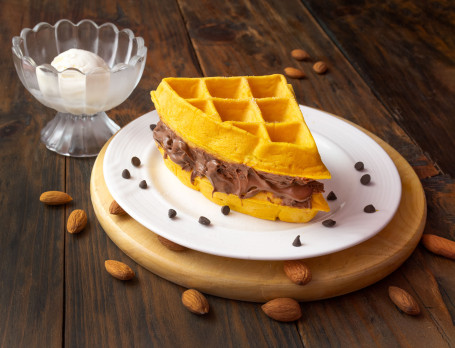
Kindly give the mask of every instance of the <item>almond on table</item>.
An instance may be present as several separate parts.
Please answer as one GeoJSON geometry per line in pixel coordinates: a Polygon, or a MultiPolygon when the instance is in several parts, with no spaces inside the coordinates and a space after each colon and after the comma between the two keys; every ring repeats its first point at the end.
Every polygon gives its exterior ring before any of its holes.
{"type": "Polygon", "coordinates": [[[425,248],[430,251],[434,253],[451,259],[455,259],[455,242],[445,238],[432,234],[423,234],[421,241],[425,248]]]}
{"type": "Polygon", "coordinates": [[[66,193],[61,191],[46,191],[48,192],[43,192],[40,197],[40,201],[48,205],[62,205],[68,203],[72,201],[72,197],[66,193]]]}
{"type": "Polygon", "coordinates": [[[398,287],[394,286],[390,286],[388,290],[389,296],[393,303],[401,310],[405,313],[409,315],[416,315],[420,314],[420,308],[418,304],[414,298],[406,291],[398,287]]]}
{"type": "Polygon", "coordinates": [[[295,49],[291,51],[291,55],[294,59],[299,60],[309,60],[310,58],[309,54],[306,51],[302,49],[295,49]]]}
{"type": "Polygon", "coordinates": [[[182,303],[187,309],[193,313],[201,315],[209,313],[209,304],[207,300],[203,294],[198,291],[194,289],[190,289],[185,291],[182,295],[182,303]]]}
{"type": "Polygon", "coordinates": [[[105,263],[105,267],[108,273],[112,275],[114,277],[120,280],[129,280],[135,277],[135,273],[129,266],[122,262],[114,260],[106,260],[105,263]]]}
{"type": "Polygon", "coordinates": [[[287,322],[295,321],[299,319],[302,314],[301,310],[300,305],[297,301],[291,298],[276,298],[266,303],[261,307],[265,314],[271,318],[278,321],[287,322]]]}
{"type": "Polygon", "coordinates": [[[87,217],[86,212],[80,209],[76,209],[69,215],[67,223],[67,231],[72,234],[81,232],[85,227],[87,223],[87,217]]]}
{"type": "Polygon", "coordinates": [[[305,77],[306,76],[303,70],[292,67],[286,67],[284,70],[285,73],[288,77],[296,79],[301,79],[305,77]]]}
{"type": "Polygon", "coordinates": [[[321,61],[317,61],[313,66],[313,70],[318,74],[325,74],[323,73],[327,72],[328,68],[325,62],[321,61]]]}

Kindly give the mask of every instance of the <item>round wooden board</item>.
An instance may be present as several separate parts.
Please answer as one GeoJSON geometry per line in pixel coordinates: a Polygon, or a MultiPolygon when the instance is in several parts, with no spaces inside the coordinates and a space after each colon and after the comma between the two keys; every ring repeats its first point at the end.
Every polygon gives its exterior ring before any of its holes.
{"type": "Polygon", "coordinates": [[[402,197],[397,213],[389,224],[376,236],[358,245],[342,251],[324,256],[306,259],[305,263],[310,267],[313,277],[311,282],[304,286],[295,285],[283,274],[283,261],[254,261],[221,257],[190,250],[175,252],[168,249],[159,242],[156,235],[128,216],[117,216],[109,214],[109,207],[113,199],[106,186],[103,174],[103,160],[108,143],[103,147],[93,167],[90,186],[93,206],[100,224],[116,245],[135,261],[152,272],[172,282],[187,288],[194,288],[204,293],[232,299],[259,302],[264,302],[277,297],[290,297],[300,301],[309,301],[337,296],[357,290],[377,282],[398,268],[411,254],[420,240],[426,220],[426,204],[424,192],[419,179],[412,168],[400,154],[385,142],[367,131],[355,125],[366,133],[382,146],[393,160],[400,174],[402,185],[402,197]]]}

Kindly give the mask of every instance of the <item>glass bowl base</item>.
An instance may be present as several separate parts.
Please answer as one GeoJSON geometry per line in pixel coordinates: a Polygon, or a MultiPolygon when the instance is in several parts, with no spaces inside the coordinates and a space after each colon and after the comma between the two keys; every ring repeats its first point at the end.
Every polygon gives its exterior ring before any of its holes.
{"type": "Polygon", "coordinates": [[[110,119],[104,111],[91,115],[76,115],[58,112],[53,120],[50,121],[41,131],[41,140],[49,150],[56,152],[62,155],[74,157],[89,157],[96,156],[104,145],[120,128],[115,122],[110,119]]]}

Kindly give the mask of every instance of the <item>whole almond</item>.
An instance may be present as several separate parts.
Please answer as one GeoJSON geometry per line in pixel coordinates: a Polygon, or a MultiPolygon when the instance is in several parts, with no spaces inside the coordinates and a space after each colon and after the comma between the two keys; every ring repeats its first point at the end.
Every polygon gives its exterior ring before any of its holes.
{"type": "Polygon", "coordinates": [[[312,275],[311,271],[308,267],[303,261],[299,260],[293,260],[289,261],[284,261],[283,268],[285,273],[290,280],[296,284],[300,285],[304,285],[311,281],[312,275]]]}
{"type": "Polygon", "coordinates": [[[434,253],[451,259],[455,259],[455,242],[445,238],[432,234],[423,234],[422,239],[422,243],[426,249],[434,253]]]}
{"type": "Polygon", "coordinates": [[[113,260],[106,260],[105,263],[105,267],[108,273],[112,275],[114,277],[121,280],[129,280],[135,277],[135,272],[127,265],[126,264],[119,261],[113,260]]]}
{"type": "Polygon", "coordinates": [[[49,191],[42,193],[40,196],[40,201],[48,205],[60,205],[68,203],[72,201],[72,197],[66,193],[65,192],[57,191],[49,191]]]}
{"type": "Polygon", "coordinates": [[[289,322],[294,321],[299,319],[302,315],[301,310],[299,303],[295,300],[291,298],[277,298],[270,301],[261,306],[262,309],[266,315],[275,320],[285,322],[289,322]]]}
{"type": "Polygon", "coordinates": [[[187,250],[187,248],[171,241],[159,235],[157,235],[157,237],[161,244],[173,251],[183,251],[187,250]]]}
{"type": "Polygon", "coordinates": [[[193,313],[202,315],[209,312],[209,304],[207,300],[203,294],[198,291],[194,289],[187,289],[182,295],[182,303],[187,309],[193,313]]]}
{"type": "Polygon", "coordinates": [[[328,69],[327,64],[321,61],[317,61],[313,66],[313,70],[318,74],[324,74],[328,69]]]}
{"type": "Polygon", "coordinates": [[[123,215],[127,213],[120,206],[114,199],[110,205],[109,209],[109,213],[113,215],[123,215]]]}
{"type": "Polygon", "coordinates": [[[297,79],[301,79],[305,77],[305,73],[302,70],[291,67],[286,67],[284,70],[285,73],[288,77],[297,79]]]}
{"type": "Polygon", "coordinates": [[[401,310],[405,313],[409,315],[416,315],[420,314],[420,308],[418,304],[414,298],[406,291],[398,287],[394,286],[390,286],[388,290],[389,296],[393,303],[401,310]]]}
{"type": "Polygon", "coordinates": [[[87,218],[86,214],[83,210],[79,209],[75,209],[77,210],[72,211],[68,218],[67,225],[67,231],[70,233],[78,233],[84,229],[87,223],[87,218]]]}
{"type": "Polygon", "coordinates": [[[309,60],[310,58],[309,54],[305,51],[302,49],[295,49],[291,51],[291,55],[294,59],[299,60],[309,60]]]}

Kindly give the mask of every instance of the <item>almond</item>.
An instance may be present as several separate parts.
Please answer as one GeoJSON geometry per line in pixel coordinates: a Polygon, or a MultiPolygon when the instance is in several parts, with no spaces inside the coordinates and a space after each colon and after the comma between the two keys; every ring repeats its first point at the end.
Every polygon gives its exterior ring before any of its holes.
{"type": "Polygon", "coordinates": [[[78,233],[84,229],[87,223],[87,218],[86,214],[83,210],[79,209],[75,209],[77,210],[72,211],[68,218],[67,225],[67,229],[69,233],[78,233]]]}
{"type": "Polygon", "coordinates": [[[302,49],[295,49],[291,51],[291,55],[294,59],[299,60],[309,60],[310,58],[309,54],[305,51],[302,49]]]}
{"type": "Polygon", "coordinates": [[[182,303],[187,309],[193,313],[202,315],[209,312],[209,304],[207,300],[203,294],[198,291],[194,289],[190,289],[185,291],[182,295],[182,303]]]}
{"type": "Polygon", "coordinates": [[[455,242],[445,238],[432,234],[423,234],[422,239],[422,243],[426,249],[434,253],[451,259],[455,259],[455,242]]]}
{"type": "Polygon", "coordinates": [[[114,199],[110,205],[109,209],[109,213],[113,215],[123,215],[127,213],[120,206],[114,199]]]}
{"type": "Polygon", "coordinates": [[[299,303],[295,300],[291,298],[277,298],[266,303],[261,307],[265,314],[271,318],[278,321],[287,322],[298,320],[302,316],[301,309],[299,303]]]}
{"type": "Polygon", "coordinates": [[[66,193],[65,192],[57,191],[49,191],[42,193],[40,197],[40,201],[48,205],[60,205],[68,203],[72,201],[72,197],[66,193]]]}
{"type": "Polygon", "coordinates": [[[405,313],[409,315],[416,315],[420,314],[420,308],[418,304],[414,298],[406,291],[398,287],[394,286],[390,286],[388,290],[389,296],[393,303],[401,310],[405,313]]]}
{"type": "Polygon", "coordinates": [[[296,284],[300,285],[304,285],[311,281],[312,277],[311,271],[308,267],[303,261],[299,260],[293,260],[289,261],[284,261],[283,269],[285,273],[290,280],[296,284]]]}
{"type": "Polygon", "coordinates": [[[297,79],[301,79],[305,77],[305,73],[302,70],[291,67],[286,67],[284,70],[285,73],[288,77],[297,79]]]}
{"type": "Polygon", "coordinates": [[[114,277],[121,280],[129,280],[135,277],[135,272],[127,265],[126,264],[119,261],[111,260],[106,260],[105,263],[105,267],[108,273],[112,275],[114,277]]]}
{"type": "Polygon", "coordinates": [[[161,244],[173,251],[183,251],[187,250],[187,248],[171,241],[159,235],[157,235],[157,237],[161,244]]]}
{"type": "Polygon", "coordinates": [[[317,61],[313,66],[313,70],[318,74],[324,74],[328,69],[327,64],[321,61],[317,61]]]}

